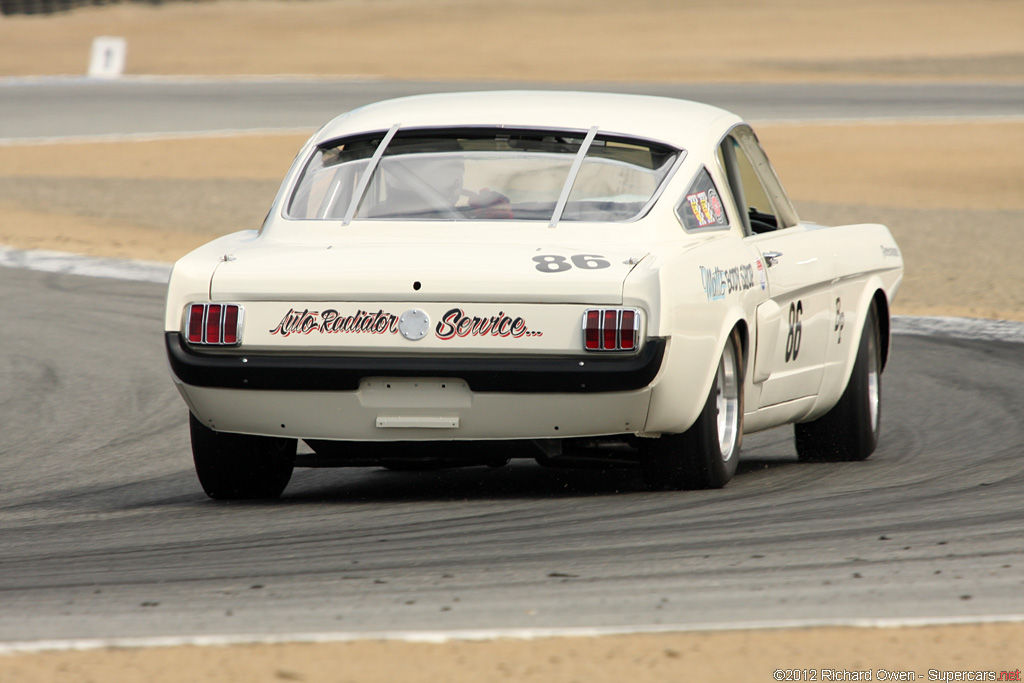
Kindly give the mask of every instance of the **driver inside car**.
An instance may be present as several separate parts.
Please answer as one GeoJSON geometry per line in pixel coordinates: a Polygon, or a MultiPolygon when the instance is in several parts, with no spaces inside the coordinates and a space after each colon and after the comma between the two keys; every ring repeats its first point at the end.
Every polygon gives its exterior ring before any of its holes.
{"type": "Polygon", "coordinates": [[[381,161],[378,172],[385,180],[384,196],[374,212],[376,217],[458,219],[501,219],[513,217],[509,197],[488,188],[475,192],[464,188],[466,169],[466,153],[460,151],[432,151],[425,153],[386,155],[381,161]]]}

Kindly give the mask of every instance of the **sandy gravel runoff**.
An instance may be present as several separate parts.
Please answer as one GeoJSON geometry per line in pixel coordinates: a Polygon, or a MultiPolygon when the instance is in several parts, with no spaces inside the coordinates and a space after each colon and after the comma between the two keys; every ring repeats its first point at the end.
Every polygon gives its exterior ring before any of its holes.
{"type": "MultiPolygon", "coordinates": [[[[218,2],[112,5],[46,17],[0,17],[0,77],[85,73],[92,37],[109,34],[128,38],[128,74],[300,74],[439,79],[659,81],[1021,80],[1024,76],[1024,4],[1017,0],[724,0],[720,2],[576,0],[222,0],[218,2]]],[[[921,680],[957,672],[1020,670],[1024,623],[899,628],[817,628],[427,644],[390,641],[46,652],[0,655],[0,681],[406,681],[769,681],[775,669],[833,672],[912,672],[921,680]]],[[[905,253],[908,274],[895,307],[896,313],[945,314],[1024,320],[1024,289],[1018,282],[1024,200],[1024,122],[947,124],[770,126],[758,130],[803,218],[823,223],[875,221],[890,225],[905,253]]],[[[284,136],[39,146],[0,146],[0,244],[169,261],[216,235],[258,225],[302,136],[284,136]],[[244,167],[231,162],[240,155],[250,160],[244,167]]]]}
{"type": "Polygon", "coordinates": [[[128,42],[128,74],[322,74],[396,78],[530,80],[752,81],[866,79],[1024,79],[1021,3],[1017,0],[647,0],[306,0],[220,0],[157,5],[138,3],[83,9],[56,17],[0,17],[0,75],[77,74],[85,72],[91,41],[97,35],[124,36],[128,42]]]}
{"type": "Polygon", "coordinates": [[[1020,644],[1024,638],[1024,623],[890,628],[834,628],[720,631],[525,640],[458,641],[436,644],[389,641],[358,641],[323,644],[288,644],[105,650],[16,655],[0,660],[0,680],[14,683],[52,681],[66,682],[139,683],[144,681],[278,683],[282,681],[384,683],[479,683],[499,681],[605,683],[770,683],[779,679],[801,681],[891,680],[954,681],[967,672],[1000,674],[1021,669],[1020,644]]]}

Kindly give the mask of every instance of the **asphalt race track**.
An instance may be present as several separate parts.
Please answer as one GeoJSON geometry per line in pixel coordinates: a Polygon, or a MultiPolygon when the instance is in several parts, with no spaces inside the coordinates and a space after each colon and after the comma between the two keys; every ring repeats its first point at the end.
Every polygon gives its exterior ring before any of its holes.
{"type": "MultiPolygon", "coordinates": [[[[392,633],[418,630],[707,627],[791,623],[1013,617],[1024,615],[1024,344],[897,334],[884,382],[883,433],[877,454],[864,463],[806,464],[797,462],[788,428],[747,438],[739,473],[725,490],[650,494],[632,469],[549,470],[524,459],[502,469],[477,467],[416,474],[370,469],[298,470],[280,502],[218,503],[205,498],[192,470],[186,411],[168,376],[161,338],[164,288],[161,284],[0,267],[0,642],[200,634],[392,633]]],[[[181,96],[175,108],[138,105],[135,128],[104,116],[103,92],[140,97],[130,86],[48,82],[0,84],[0,114],[6,138],[98,135],[254,127],[315,127],[327,117],[279,103],[270,108],[284,114],[239,122],[220,110],[240,104],[224,100],[199,113],[181,96]]],[[[989,89],[980,106],[937,85],[935,90],[843,91],[855,104],[825,106],[829,91],[807,89],[804,110],[818,116],[937,116],[944,96],[947,115],[1010,115],[1021,110],[1024,88],[989,89]]],[[[751,118],[799,118],[800,111],[723,88],[718,95],[749,99],[730,105],[751,118]]],[[[409,91],[368,84],[349,98],[373,99],[409,91]]],[[[262,83],[258,99],[275,89],[262,83]]]]}
{"type": "Polygon", "coordinates": [[[299,470],[280,502],[218,503],[205,498],[192,471],[184,407],[168,378],[161,342],[162,285],[0,268],[0,539],[0,641],[192,634],[275,634],[512,628],[646,626],[1024,614],[1024,458],[1024,364],[1021,344],[896,335],[890,368],[884,376],[884,431],[878,452],[866,463],[804,464],[796,461],[788,429],[748,438],[737,478],[723,491],[647,493],[634,470],[551,470],[523,460],[503,469],[477,467],[429,473],[398,473],[380,469],[299,470]]]}
{"type": "Polygon", "coordinates": [[[558,88],[627,92],[694,99],[731,110],[750,121],[854,119],[893,119],[1020,118],[1024,108],[1024,83],[841,84],[609,84],[479,83],[343,81],[322,79],[260,80],[184,80],[164,78],[128,79],[113,82],[52,78],[26,79],[0,79],[0,139],[51,138],[287,128],[313,131],[341,112],[381,99],[432,92],[521,88],[558,88]]]}

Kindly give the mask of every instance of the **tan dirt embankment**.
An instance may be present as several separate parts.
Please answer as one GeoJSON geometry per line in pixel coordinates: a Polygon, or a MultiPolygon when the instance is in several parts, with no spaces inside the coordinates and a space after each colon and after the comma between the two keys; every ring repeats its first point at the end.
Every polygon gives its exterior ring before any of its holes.
{"type": "Polygon", "coordinates": [[[124,36],[128,42],[127,74],[289,74],[356,75],[391,78],[580,81],[750,81],[872,79],[1024,79],[1023,5],[1017,0],[725,0],[717,2],[698,0],[415,0],[306,0],[298,3],[269,0],[222,0],[155,5],[135,3],[84,9],[51,17],[0,16],[0,75],[84,74],[93,36],[124,36]]]}
{"type": "Polygon", "coordinates": [[[930,680],[998,680],[999,673],[1021,670],[1020,643],[1024,641],[1024,623],[892,628],[819,628],[694,632],[522,640],[458,641],[436,644],[389,641],[360,641],[320,644],[247,645],[55,652],[0,657],[0,679],[7,683],[90,683],[188,682],[193,683],[278,683],[282,681],[384,683],[476,683],[497,681],[607,683],[694,683],[698,682],[769,683],[773,681],[930,680]],[[964,672],[985,672],[986,678],[963,678],[964,672]]]}

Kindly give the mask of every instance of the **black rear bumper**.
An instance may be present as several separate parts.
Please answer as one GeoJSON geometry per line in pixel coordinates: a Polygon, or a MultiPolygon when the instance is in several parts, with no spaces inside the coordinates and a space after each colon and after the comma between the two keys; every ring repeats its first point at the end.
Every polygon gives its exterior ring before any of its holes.
{"type": "Polygon", "coordinates": [[[260,390],[325,391],[356,391],[363,379],[369,377],[415,378],[420,377],[462,379],[476,392],[535,393],[594,393],[638,390],[649,385],[660,369],[666,346],[665,339],[649,339],[639,355],[619,356],[484,358],[441,356],[420,357],[307,356],[284,356],[235,353],[200,353],[187,346],[178,332],[165,332],[165,341],[172,372],[185,384],[203,387],[260,390]]]}

